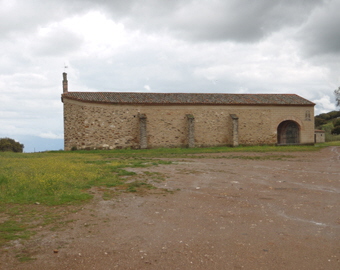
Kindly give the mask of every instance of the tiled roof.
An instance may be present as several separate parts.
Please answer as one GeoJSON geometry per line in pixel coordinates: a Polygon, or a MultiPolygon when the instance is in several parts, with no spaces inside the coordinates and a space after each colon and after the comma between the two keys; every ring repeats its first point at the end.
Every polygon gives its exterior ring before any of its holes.
{"type": "Polygon", "coordinates": [[[129,92],[67,92],[62,94],[62,98],[70,99],[85,102],[105,103],[112,104],[144,104],[163,105],[178,104],[187,105],[191,104],[202,105],[304,105],[313,106],[315,104],[295,94],[231,94],[211,93],[213,94],[205,93],[151,93],[129,92]]]}

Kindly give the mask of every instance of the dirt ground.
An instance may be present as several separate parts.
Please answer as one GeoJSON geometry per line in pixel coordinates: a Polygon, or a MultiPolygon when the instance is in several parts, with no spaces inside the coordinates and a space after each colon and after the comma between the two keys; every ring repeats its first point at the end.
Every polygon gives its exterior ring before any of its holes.
{"type": "Polygon", "coordinates": [[[211,154],[193,159],[174,159],[174,164],[134,169],[137,173],[155,177],[157,172],[166,176],[165,180],[154,183],[160,188],[165,188],[172,192],[161,192],[157,190],[142,196],[132,193],[126,193],[109,200],[103,200],[100,191],[94,190],[95,198],[78,212],[69,215],[64,219],[71,220],[64,227],[55,231],[43,229],[28,241],[12,243],[12,247],[0,257],[0,269],[76,269],[256,269],[340,269],[340,147],[329,147],[316,152],[280,153],[229,153],[211,154]],[[14,249],[27,249],[36,260],[23,263],[19,263],[14,254],[14,249]]]}

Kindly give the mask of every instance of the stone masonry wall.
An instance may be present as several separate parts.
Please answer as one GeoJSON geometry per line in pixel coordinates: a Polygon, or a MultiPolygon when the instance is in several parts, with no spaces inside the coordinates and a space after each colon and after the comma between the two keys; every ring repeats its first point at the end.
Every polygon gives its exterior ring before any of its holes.
{"type": "Polygon", "coordinates": [[[314,108],[310,106],[293,107],[281,106],[210,106],[194,105],[188,106],[168,105],[164,106],[148,105],[115,105],[87,103],[64,99],[64,118],[65,150],[69,150],[73,147],[80,149],[99,149],[132,148],[140,148],[140,135],[139,116],[144,113],[146,118],[147,148],[160,147],[187,147],[189,143],[188,136],[188,120],[187,115],[193,115],[194,121],[195,147],[233,145],[232,130],[232,120],[229,114],[235,114],[238,118],[238,136],[240,145],[265,144],[277,144],[277,127],[282,121],[289,120],[296,121],[300,126],[300,144],[314,143],[314,108]],[[312,116],[306,119],[306,110],[312,116]]]}
{"type": "Polygon", "coordinates": [[[321,130],[316,130],[315,133],[315,143],[324,143],[325,141],[325,131],[321,130]]]}

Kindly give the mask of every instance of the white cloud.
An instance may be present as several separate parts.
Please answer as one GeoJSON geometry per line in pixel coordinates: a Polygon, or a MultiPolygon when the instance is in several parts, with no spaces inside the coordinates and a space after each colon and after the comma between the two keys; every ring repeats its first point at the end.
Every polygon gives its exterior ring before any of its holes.
{"type": "Polygon", "coordinates": [[[315,100],[311,100],[315,103],[316,103],[316,109],[315,107],[316,113],[316,115],[323,113],[326,113],[331,111],[336,110],[336,106],[335,101],[331,100],[330,96],[324,96],[319,99],[315,100]]]}
{"type": "Polygon", "coordinates": [[[333,92],[340,84],[339,32],[337,11],[340,1],[268,0],[250,1],[194,0],[154,1],[120,0],[105,1],[76,0],[68,1],[0,0],[0,15],[3,22],[0,26],[0,45],[4,53],[0,54],[0,98],[2,102],[0,114],[0,135],[29,135],[55,139],[60,138],[62,133],[61,73],[67,68],[70,91],[130,91],[179,92],[280,93],[296,93],[317,103],[316,114],[336,109],[333,92]]]}
{"type": "Polygon", "coordinates": [[[62,139],[64,138],[63,134],[55,134],[51,132],[46,132],[48,133],[43,133],[39,134],[39,137],[43,138],[54,139],[62,139]]]}
{"type": "Polygon", "coordinates": [[[57,57],[59,55],[61,56],[68,55],[80,50],[83,42],[82,37],[75,31],[69,30],[69,27],[59,25],[53,25],[39,30],[34,40],[31,44],[32,53],[40,57],[49,56],[57,57]]]}
{"type": "Polygon", "coordinates": [[[79,56],[86,57],[94,56],[98,58],[104,58],[110,56],[116,52],[121,47],[127,44],[128,40],[128,35],[124,28],[124,25],[120,23],[116,23],[106,17],[103,13],[97,11],[93,11],[85,14],[81,16],[77,16],[67,19],[62,22],[63,27],[70,29],[75,33],[83,38],[84,44],[79,56]]]}

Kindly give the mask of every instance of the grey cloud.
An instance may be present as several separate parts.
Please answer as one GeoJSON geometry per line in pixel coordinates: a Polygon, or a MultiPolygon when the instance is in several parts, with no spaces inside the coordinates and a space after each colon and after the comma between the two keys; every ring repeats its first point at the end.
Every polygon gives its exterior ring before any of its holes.
{"type": "Polygon", "coordinates": [[[187,23],[179,23],[177,28],[184,29],[183,35],[188,35],[197,40],[231,40],[245,42],[249,42],[256,41],[284,27],[301,23],[315,4],[311,0],[308,5],[301,1],[271,1],[264,0],[260,1],[246,1],[222,2],[218,5],[211,8],[207,6],[209,13],[202,7],[201,13],[195,13],[187,23]]]}
{"type": "Polygon", "coordinates": [[[83,13],[94,9],[98,9],[107,14],[115,21],[120,21],[132,29],[141,29],[151,32],[163,32],[170,33],[184,40],[203,41],[212,41],[231,40],[245,42],[251,42],[256,41],[284,27],[301,24],[310,14],[313,9],[327,1],[313,0],[245,0],[241,1],[237,0],[194,0],[190,1],[186,0],[147,0],[143,1],[135,0],[115,0],[111,1],[105,0],[84,0],[58,1],[54,0],[46,1],[19,0],[15,6],[2,8],[0,14],[3,22],[0,26],[1,37],[17,31],[25,31],[50,22],[63,19],[64,17],[83,13]]]}
{"type": "Polygon", "coordinates": [[[239,0],[224,1],[220,0],[210,1],[189,1],[185,0],[171,1],[158,1],[154,0],[144,1],[136,1],[129,0],[125,5],[115,2],[101,1],[101,4],[114,18],[123,20],[125,24],[133,28],[141,28],[153,32],[160,32],[164,31],[178,36],[183,39],[201,41],[210,41],[231,40],[245,42],[249,42],[256,41],[275,31],[287,26],[298,25],[302,23],[310,14],[313,9],[325,1],[313,0],[308,1],[302,0],[280,0],[276,1],[268,0],[260,0],[256,1],[250,0],[239,1],[239,0]]]}
{"type": "MultiPolygon", "coordinates": [[[[54,7],[52,3],[46,4],[38,1],[33,4],[32,1],[5,1],[2,3],[0,3],[0,12],[1,20],[0,29],[1,37],[3,38],[14,33],[20,32],[24,32],[44,22],[56,17],[62,16],[62,12],[58,12],[57,7],[54,7]],[[55,10],[52,14],[51,10],[55,10]],[[41,12],[37,11],[40,10],[41,12]]],[[[44,2],[47,3],[47,1],[44,2]]]]}
{"type": "Polygon", "coordinates": [[[318,56],[333,55],[335,54],[340,55],[340,33],[339,29],[340,23],[340,18],[339,14],[340,6],[340,2],[336,0],[332,0],[334,1],[329,1],[328,5],[321,7],[314,12],[307,23],[301,29],[298,34],[298,38],[303,44],[305,49],[304,53],[310,56],[318,56]]]}
{"type": "Polygon", "coordinates": [[[34,31],[39,27],[55,21],[61,20],[73,14],[79,14],[88,10],[96,4],[90,5],[78,0],[65,1],[49,0],[48,1],[42,0],[18,0],[16,1],[0,1],[0,15],[1,19],[0,30],[0,39],[4,39],[17,34],[24,33],[28,31],[34,31]]]}

